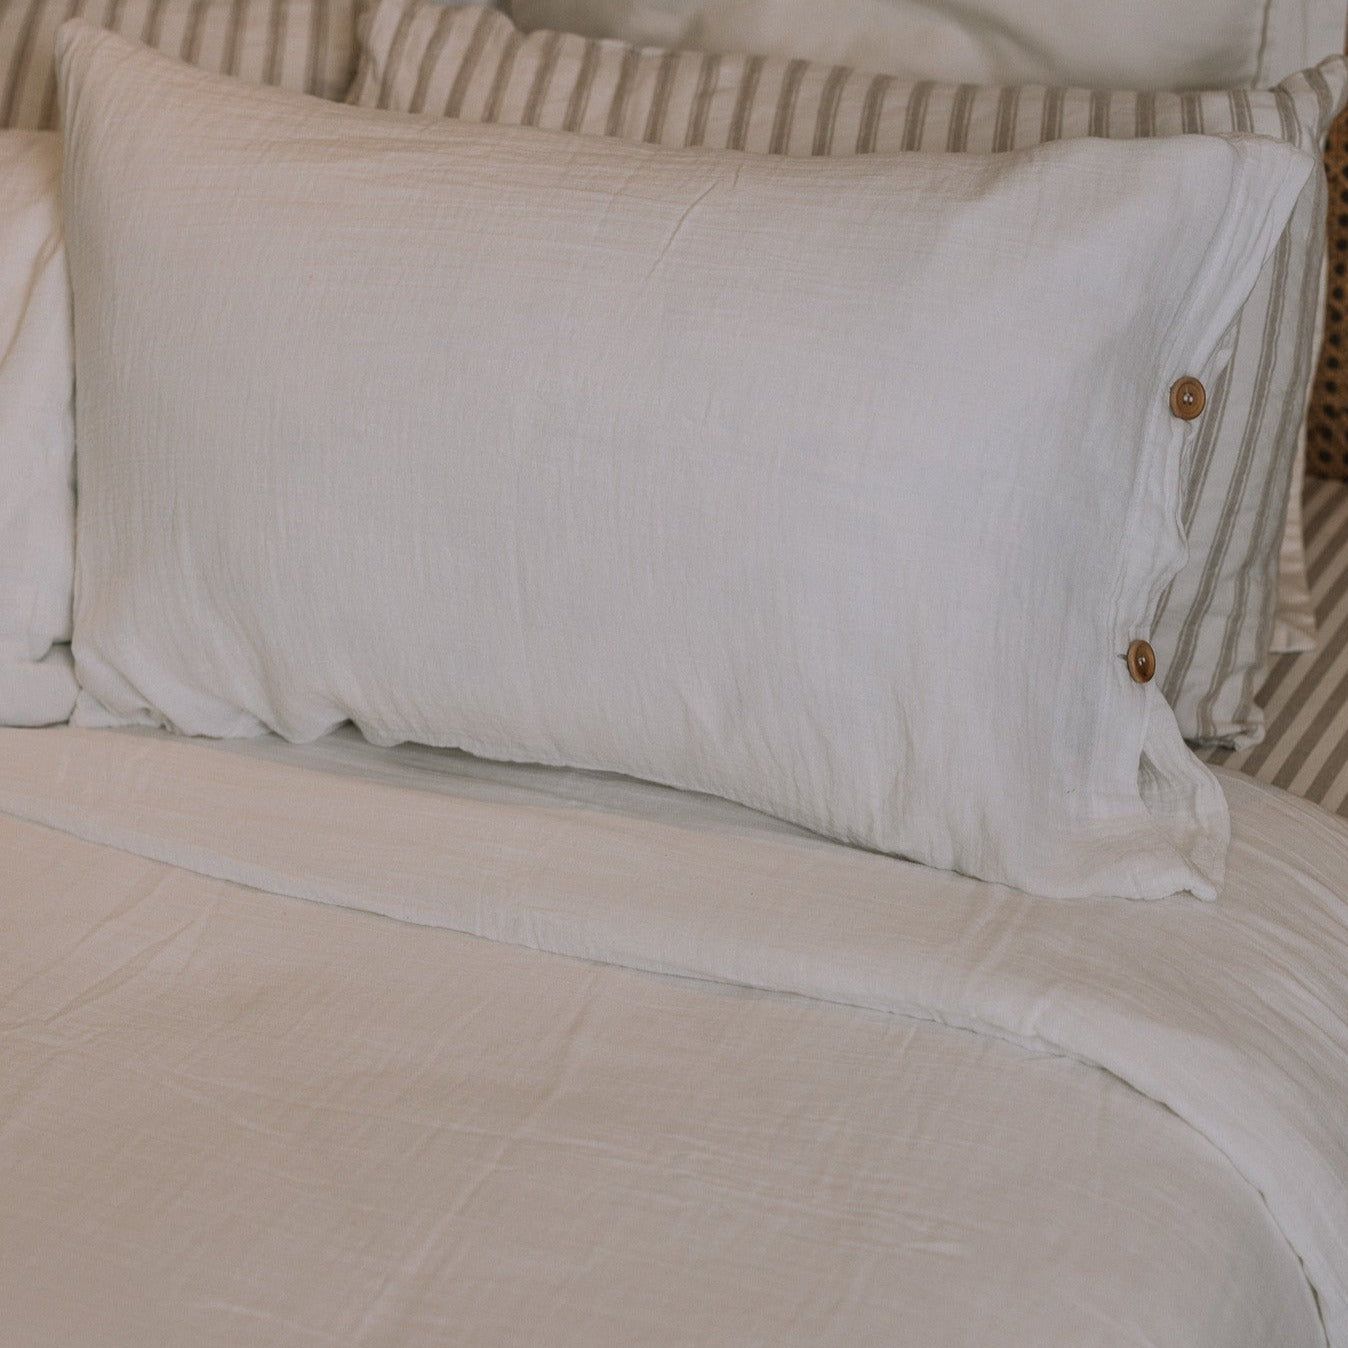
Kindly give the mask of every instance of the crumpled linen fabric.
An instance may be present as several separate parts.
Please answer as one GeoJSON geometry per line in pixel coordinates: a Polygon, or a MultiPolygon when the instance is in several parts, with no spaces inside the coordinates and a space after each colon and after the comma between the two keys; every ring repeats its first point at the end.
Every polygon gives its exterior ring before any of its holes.
{"type": "Polygon", "coordinates": [[[525,28],[552,28],[647,45],[686,46],[721,52],[743,51],[853,65],[907,78],[977,83],[1016,81],[1157,89],[1247,86],[1270,83],[1342,49],[1347,15],[1342,0],[1192,0],[1180,11],[1168,0],[1134,0],[1109,4],[1080,0],[960,0],[690,0],[510,0],[506,7],[525,28]]]}
{"type": "Polygon", "coordinates": [[[465,1315],[476,1343],[518,1342],[553,1324],[552,1342],[868,1342],[1122,1345],[1145,1341],[1225,1348],[1318,1345],[1347,1343],[1348,1130],[1337,1104],[1348,1085],[1348,827],[1309,804],[1226,772],[1234,830],[1229,885],[1218,904],[1049,901],[828,843],[728,803],[605,775],[506,765],[413,746],[379,750],[349,730],[307,746],[66,729],[0,733],[0,1014],[25,1071],[10,1076],[8,1136],[22,1139],[0,1236],[37,1255],[49,1281],[15,1280],[34,1322],[134,1325],[154,1316],[249,1345],[314,1324],[344,1342],[420,1342],[465,1315]]]}

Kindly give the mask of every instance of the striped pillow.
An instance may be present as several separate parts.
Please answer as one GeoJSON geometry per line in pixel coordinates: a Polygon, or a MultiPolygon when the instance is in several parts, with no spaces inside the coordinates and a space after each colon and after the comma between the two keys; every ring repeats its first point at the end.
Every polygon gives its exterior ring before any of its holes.
{"type": "Polygon", "coordinates": [[[78,16],[215,73],[233,74],[254,83],[269,84],[340,100],[349,88],[355,64],[357,0],[0,0],[0,128],[51,129],[58,123],[53,51],[55,32],[66,19],[78,16]]]}
{"type": "MultiPolygon", "coordinates": [[[[1348,94],[1348,66],[1338,56],[1267,91],[1151,93],[913,83],[800,61],[643,49],[540,30],[525,37],[500,13],[407,0],[382,0],[362,25],[360,68],[348,100],[362,105],[605,135],[678,146],[704,145],[800,156],[913,150],[961,152],[1004,151],[1069,137],[1135,138],[1195,132],[1266,134],[1318,153],[1321,137],[1348,94]]],[[[1246,747],[1259,739],[1263,717],[1253,698],[1268,659],[1277,595],[1278,558],[1307,393],[1324,242],[1325,186],[1316,174],[1233,330],[1236,350],[1227,374],[1213,390],[1191,455],[1185,510],[1191,557],[1160,602],[1153,635],[1163,685],[1187,738],[1246,747]]]]}

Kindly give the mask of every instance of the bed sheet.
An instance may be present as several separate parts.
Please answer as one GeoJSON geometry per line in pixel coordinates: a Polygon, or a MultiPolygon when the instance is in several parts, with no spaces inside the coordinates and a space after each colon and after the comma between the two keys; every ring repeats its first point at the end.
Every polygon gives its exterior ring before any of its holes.
{"type": "Polygon", "coordinates": [[[0,1309],[17,1341],[74,1344],[1036,1344],[1308,1345],[1344,1342],[1348,1055],[1348,827],[1280,793],[1226,774],[1236,833],[1229,891],[1220,903],[1053,903],[830,844],[745,810],[608,776],[486,764],[443,751],[375,749],[344,733],[301,749],[267,740],[210,746],[146,734],[69,730],[0,733],[0,1309]]]}

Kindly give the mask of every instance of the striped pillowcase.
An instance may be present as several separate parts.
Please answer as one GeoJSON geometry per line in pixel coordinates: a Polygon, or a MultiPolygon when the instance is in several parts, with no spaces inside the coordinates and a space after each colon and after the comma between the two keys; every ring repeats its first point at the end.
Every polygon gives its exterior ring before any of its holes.
{"type": "MultiPolygon", "coordinates": [[[[1192,133],[1260,133],[1317,153],[1327,127],[1348,96],[1348,67],[1337,57],[1265,91],[1157,93],[910,83],[802,61],[645,49],[545,31],[523,35],[499,12],[405,0],[382,0],[362,24],[360,67],[348,101],[362,105],[685,146],[703,145],[800,156],[902,151],[991,152],[1082,136],[1126,138],[1192,133]]],[[[1234,359],[1210,396],[1192,451],[1185,510],[1191,557],[1160,602],[1152,639],[1164,688],[1188,739],[1246,747],[1260,738],[1263,717],[1253,697],[1267,664],[1276,608],[1279,550],[1287,517],[1290,481],[1305,412],[1324,246],[1326,205],[1323,175],[1315,174],[1235,327],[1234,359]]]]}
{"type": "Polygon", "coordinates": [[[51,129],[58,123],[53,51],[55,31],[69,18],[80,17],[207,70],[334,99],[344,98],[355,72],[357,0],[0,0],[0,128],[51,129]]]}
{"type": "Polygon", "coordinates": [[[1221,748],[1202,751],[1207,762],[1233,768],[1296,794],[1348,818],[1348,482],[1311,479],[1306,483],[1305,511],[1308,570],[1321,634],[1317,651],[1283,656],[1276,660],[1259,694],[1267,715],[1264,741],[1249,750],[1233,754],[1221,748]]]}

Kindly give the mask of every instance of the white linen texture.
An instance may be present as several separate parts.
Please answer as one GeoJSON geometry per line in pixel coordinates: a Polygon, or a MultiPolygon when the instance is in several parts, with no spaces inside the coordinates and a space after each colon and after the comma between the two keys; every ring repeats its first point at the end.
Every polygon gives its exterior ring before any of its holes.
{"type": "Polygon", "coordinates": [[[35,726],[67,721],[75,704],[76,689],[69,647],[74,554],[73,431],[73,362],[70,298],[63,239],[59,190],[61,163],[59,138],[51,133],[0,131],[0,725],[35,726]]]}
{"type": "Polygon", "coordinates": [[[207,1343],[252,1348],[305,1340],[424,1347],[667,1348],[667,1344],[1043,1348],[1322,1348],[1347,1344],[1348,1037],[1348,826],[1280,790],[1226,773],[1234,827],[1228,883],[1219,904],[1045,901],[824,841],[724,802],[601,774],[496,764],[419,746],[376,749],[347,729],[309,746],[63,728],[37,735],[0,730],[0,1015],[7,1026],[7,1124],[23,1145],[1,1149],[0,1298],[13,1342],[118,1348],[207,1343]]]}
{"type": "MultiPolygon", "coordinates": [[[[1344,105],[1347,67],[1338,55],[1269,89],[1186,93],[913,83],[817,63],[626,47],[542,30],[523,37],[507,17],[493,11],[401,0],[380,0],[361,27],[359,72],[346,101],[407,112],[436,112],[462,119],[613,135],[678,147],[703,146],[800,156],[921,150],[942,153],[1003,151],[1087,135],[1123,139],[1193,133],[1269,135],[1318,154],[1331,123],[1344,105]]],[[[1314,642],[1294,467],[1305,458],[1304,426],[1324,301],[1326,188],[1323,174],[1314,174],[1290,218],[1282,242],[1265,264],[1236,325],[1233,354],[1186,461],[1184,516],[1189,556],[1160,602],[1152,637],[1162,689],[1189,741],[1247,747],[1262,737],[1263,713],[1255,697],[1269,664],[1271,639],[1296,640],[1289,623],[1299,620],[1301,649],[1314,642]]]]}
{"type": "Polygon", "coordinates": [[[1343,49],[1346,13],[1342,0],[1188,0],[1178,8],[1172,0],[1132,0],[1107,4],[1097,0],[907,0],[510,0],[502,6],[524,27],[557,29],[651,45],[691,47],[720,52],[744,51],[852,65],[909,78],[978,83],[1009,81],[1166,89],[1268,84],[1343,49]]]}
{"type": "Polygon", "coordinates": [[[783,160],[369,113],[207,75],[76,21],[57,37],[66,140],[64,192],[75,314],[80,509],[74,643],[84,723],[159,723],[190,734],[314,739],[349,718],[373,741],[451,745],[485,757],[605,769],[726,797],[842,840],[1049,895],[1216,895],[1228,836],[1225,802],[1213,776],[1188,752],[1159,689],[1131,681],[1124,657],[1183,558],[1179,472],[1189,429],[1167,406],[1177,376],[1218,377],[1230,328],[1314,163],[1299,150],[1260,138],[1061,143],[1018,155],[783,160]]]}

